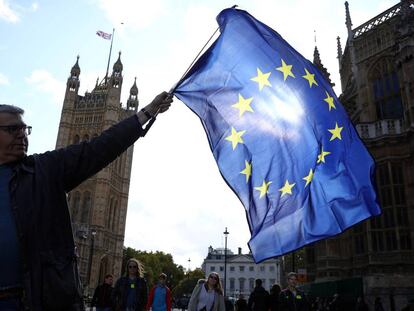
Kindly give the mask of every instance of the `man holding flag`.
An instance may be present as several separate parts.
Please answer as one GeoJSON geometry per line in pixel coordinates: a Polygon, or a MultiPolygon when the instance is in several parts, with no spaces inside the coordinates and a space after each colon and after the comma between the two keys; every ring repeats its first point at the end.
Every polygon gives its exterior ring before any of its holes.
{"type": "Polygon", "coordinates": [[[6,250],[0,254],[0,310],[58,310],[62,311],[83,310],[82,292],[80,287],[72,228],[66,198],[66,194],[82,182],[102,169],[114,160],[140,137],[145,135],[146,131],[141,127],[149,121],[153,122],[157,114],[167,111],[172,101],[172,97],[164,91],[156,97],[151,103],[134,115],[109,128],[91,140],[49,152],[27,156],[28,138],[32,128],[23,121],[23,109],[9,105],[0,105],[0,248],[6,250]]]}

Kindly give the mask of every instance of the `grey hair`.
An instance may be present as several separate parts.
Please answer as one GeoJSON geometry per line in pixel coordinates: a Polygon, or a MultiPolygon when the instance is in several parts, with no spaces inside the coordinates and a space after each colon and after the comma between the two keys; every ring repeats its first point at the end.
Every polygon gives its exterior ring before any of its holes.
{"type": "Polygon", "coordinates": [[[7,113],[23,115],[24,114],[24,110],[16,106],[3,104],[0,104],[0,113],[7,113]]]}

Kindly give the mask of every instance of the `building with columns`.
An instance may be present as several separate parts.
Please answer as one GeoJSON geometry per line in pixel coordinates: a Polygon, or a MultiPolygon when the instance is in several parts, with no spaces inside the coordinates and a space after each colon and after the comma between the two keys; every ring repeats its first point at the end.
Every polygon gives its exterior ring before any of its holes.
{"type": "MultiPolygon", "coordinates": [[[[349,3],[345,2],[345,22],[348,32],[345,46],[343,50],[338,36],[337,43],[342,92],[340,99],[364,142],[376,162],[376,172],[375,177],[382,215],[360,223],[337,237],[319,242],[305,248],[305,266],[308,278],[311,282],[307,288],[316,295],[332,295],[336,292],[345,296],[364,295],[369,303],[373,305],[375,297],[381,297],[386,310],[400,310],[410,299],[414,299],[414,49],[414,0],[402,0],[393,6],[357,27],[353,28],[349,3]]],[[[313,63],[322,65],[318,54],[313,63]]]]}
{"type": "Polygon", "coordinates": [[[227,249],[226,260],[226,265],[225,264],[225,248],[220,248],[214,249],[211,245],[208,249],[208,253],[202,264],[202,269],[204,272],[206,277],[212,272],[218,273],[222,282],[223,287],[226,286],[226,295],[237,298],[241,294],[248,297],[253,290],[255,285],[255,279],[261,278],[263,287],[268,290],[276,283],[280,284],[280,269],[281,267],[279,258],[271,259],[264,261],[260,264],[256,264],[251,253],[246,254],[242,254],[242,249],[238,247],[238,253],[234,254],[231,250],[227,249]],[[224,270],[226,266],[226,280],[224,280],[224,270]]]}
{"type": "MultiPolygon", "coordinates": [[[[101,171],[72,190],[68,195],[68,200],[75,240],[79,256],[79,265],[81,281],[88,292],[102,281],[105,274],[111,273],[117,276],[121,273],[121,269],[129,187],[133,154],[133,145],[113,162],[101,171]]],[[[55,148],[61,148],[67,145],[89,140],[96,136],[109,127],[136,112],[138,108],[138,89],[135,81],[130,90],[130,94],[126,106],[121,105],[121,92],[123,81],[122,70],[121,53],[113,66],[112,75],[107,74],[102,81],[97,80],[96,84],[91,92],[87,92],[83,95],[78,94],[80,83],[80,76],[79,57],[70,72],[67,84],[61,115],[57,140],[55,148]]]]}

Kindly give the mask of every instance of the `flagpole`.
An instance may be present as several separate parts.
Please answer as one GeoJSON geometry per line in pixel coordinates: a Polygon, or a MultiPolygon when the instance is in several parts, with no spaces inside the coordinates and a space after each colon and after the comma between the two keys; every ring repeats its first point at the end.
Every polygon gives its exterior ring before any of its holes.
{"type": "Polygon", "coordinates": [[[113,28],[113,30],[111,38],[111,42],[109,54],[108,60],[106,73],[105,78],[105,84],[106,86],[107,82],[109,67],[110,62],[112,47],[113,41],[115,28],[113,28]]]}
{"type": "MultiPolygon", "coordinates": [[[[203,52],[205,48],[209,43],[215,35],[220,28],[220,26],[219,26],[210,37],[193,60],[184,73],[181,77],[176,84],[173,85],[169,91],[170,95],[171,94],[175,91],[176,87],[181,81],[189,71],[193,65],[197,60],[202,52],[203,52]]],[[[239,5],[234,5],[230,8],[234,9],[239,5]]]]}

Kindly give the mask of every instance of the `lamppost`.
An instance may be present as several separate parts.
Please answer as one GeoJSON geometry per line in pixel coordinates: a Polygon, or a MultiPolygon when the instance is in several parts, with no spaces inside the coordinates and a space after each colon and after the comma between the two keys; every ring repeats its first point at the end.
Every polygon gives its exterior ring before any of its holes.
{"type": "Polygon", "coordinates": [[[97,233],[95,229],[91,229],[91,241],[89,254],[87,279],[88,289],[90,289],[90,282],[92,265],[94,248],[94,241],[96,233],[97,233]]]}
{"type": "Polygon", "coordinates": [[[226,270],[227,262],[227,237],[229,233],[227,230],[227,227],[225,227],[225,231],[223,233],[225,236],[225,242],[224,259],[224,292],[224,297],[226,297],[226,285],[227,269],[226,270]]]}
{"type": "Polygon", "coordinates": [[[188,268],[187,275],[187,279],[189,279],[190,275],[189,276],[190,270],[190,266],[191,260],[189,257],[188,262],[188,268]]]}

